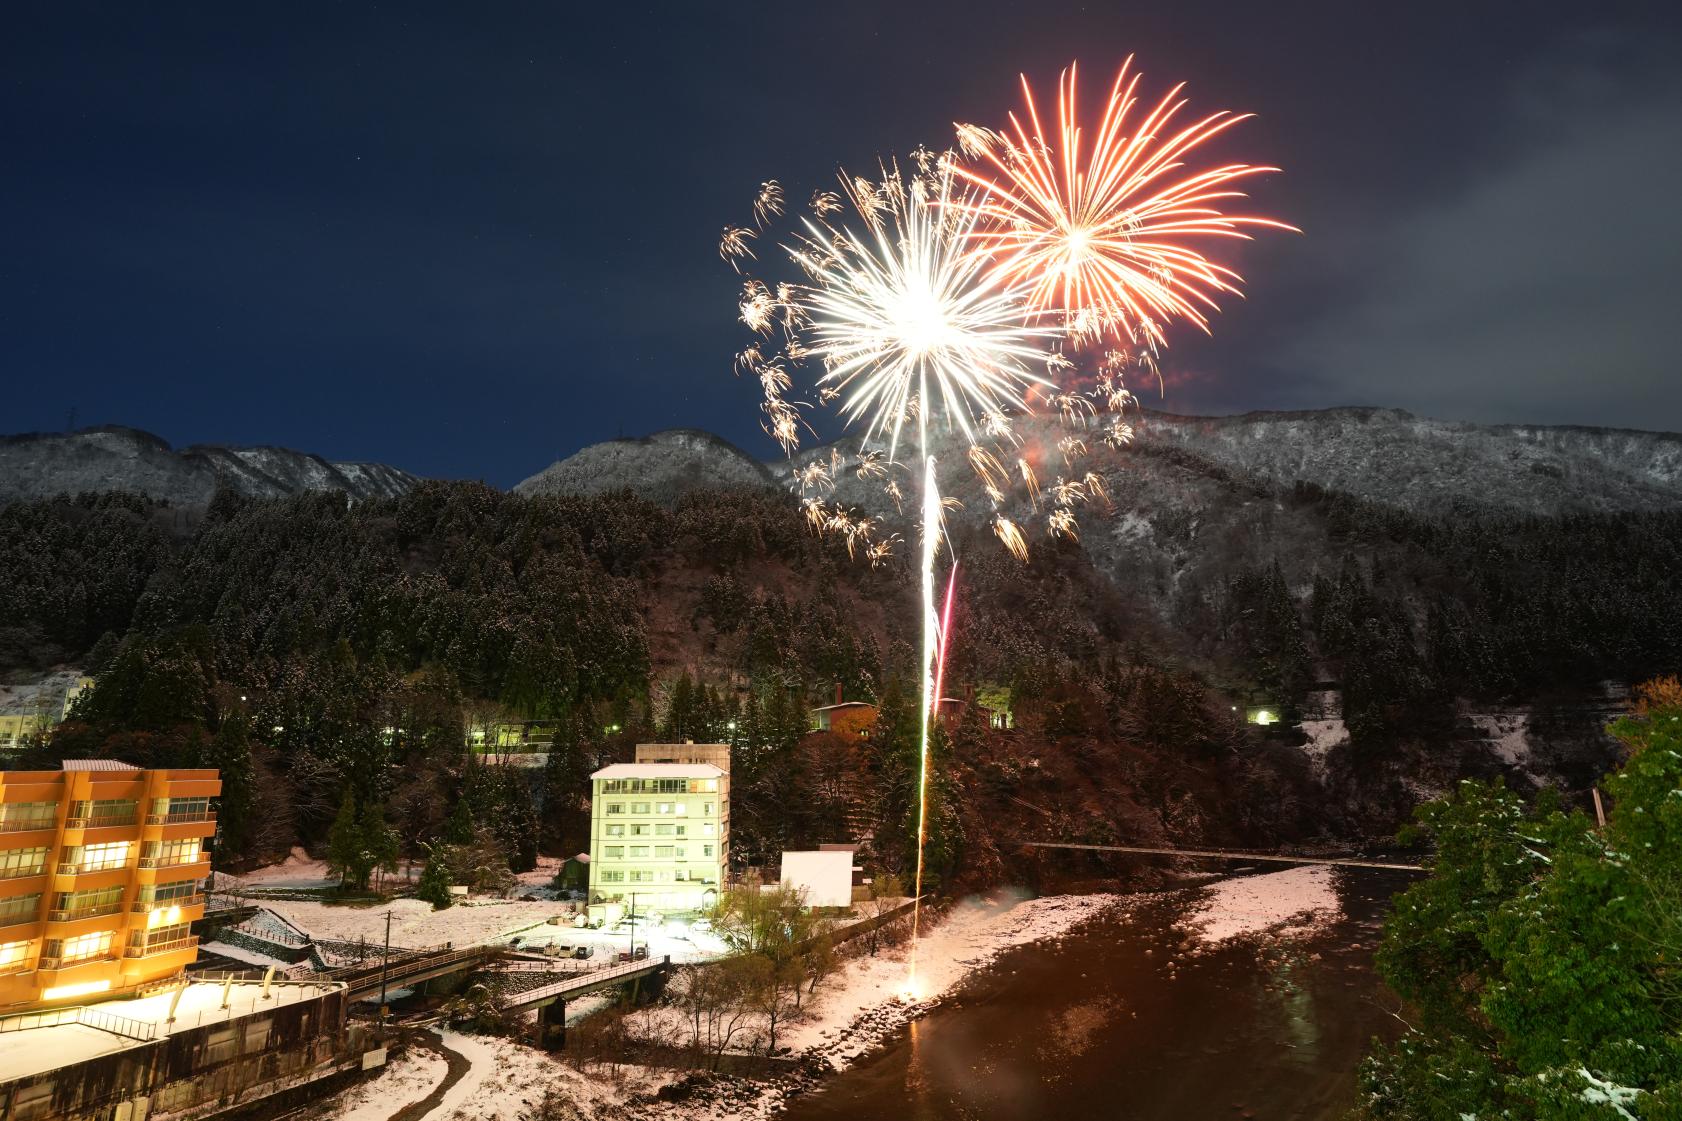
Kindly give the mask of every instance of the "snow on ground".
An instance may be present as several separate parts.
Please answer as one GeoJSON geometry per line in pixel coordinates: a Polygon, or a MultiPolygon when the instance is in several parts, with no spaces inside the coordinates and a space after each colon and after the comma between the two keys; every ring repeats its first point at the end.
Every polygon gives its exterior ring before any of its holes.
{"type": "Polygon", "coordinates": [[[1512,711],[1469,714],[1468,719],[1487,739],[1495,756],[1508,765],[1519,766],[1528,760],[1531,750],[1529,740],[1529,712],[1525,708],[1512,711]]]}
{"type": "Polygon", "coordinates": [[[314,889],[331,887],[339,881],[328,872],[325,861],[312,859],[302,847],[294,846],[286,859],[277,864],[266,866],[238,876],[223,876],[224,879],[233,879],[247,886],[257,888],[285,888],[314,889]]]}
{"type": "Polygon", "coordinates": [[[394,946],[426,948],[449,943],[459,947],[481,943],[535,924],[541,924],[562,911],[554,902],[474,901],[435,912],[430,903],[414,899],[396,899],[387,904],[362,907],[293,900],[266,900],[263,905],[309,933],[313,938],[380,943],[385,938],[385,913],[392,912],[391,941],[394,946]]]}
{"type": "Polygon", "coordinates": [[[633,1078],[623,1090],[598,1077],[587,1077],[550,1054],[497,1037],[468,1035],[445,1029],[440,1033],[445,1047],[466,1057],[472,1065],[469,1074],[447,1092],[442,1101],[428,1116],[427,1121],[517,1121],[552,1089],[563,1094],[586,1116],[606,1119],[619,1116],[624,1095],[628,1089],[651,1093],[672,1078],[665,1072],[650,1072],[648,1077],[633,1078]]]}
{"type": "Polygon", "coordinates": [[[1344,721],[1340,716],[1326,719],[1302,720],[1301,726],[1307,740],[1302,749],[1317,773],[1323,771],[1327,755],[1334,748],[1348,741],[1349,737],[1344,721]]]}
{"type": "Polygon", "coordinates": [[[1203,899],[1191,911],[1186,922],[1205,943],[1218,944],[1240,936],[1268,932],[1290,935],[1309,933],[1336,920],[1342,911],[1333,880],[1334,870],[1328,865],[1309,865],[1273,873],[1234,878],[1211,885],[1203,899]]]}
{"type": "Polygon", "coordinates": [[[213,941],[199,944],[200,955],[213,954],[260,968],[275,967],[282,976],[289,970],[294,968],[294,964],[286,961],[226,943],[213,941]]]}
{"type": "MultiPolygon", "coordinates": [[[[1118,903],[1116,895],[1064,896],[1029,899],[1020,894],[999,892],[986,897],[970,897],[954,905],[944,920],[925,932],[917,948],[915,977],[913,982],[908,944],[850,960],[819,991],[808,1018],[779,1032],[780,1040],[798,1051],[838,1043],[846,1028],[862,1017],[889,1007],[904,1008],[908,1020],[918,1004],[939,1000],[971,973],[1013,947],[1054,938],[1118,903]]],[[[874,1039],[859,1038],[837,1047],[826,1047],[831,1064],[840,1068],[874,1045],[874,1039]]]]}
{"type": "Polygon", "coordinates": [[[449,1067],[443,1058],[430,1051],[412,1047],[394,1059],[374,1078],[357,1084],[342,1094],[334,1103],[330,1116],[336,1121],[385,1121],[403,1108],[427,1096],[446,1076],[449,1067]]]}

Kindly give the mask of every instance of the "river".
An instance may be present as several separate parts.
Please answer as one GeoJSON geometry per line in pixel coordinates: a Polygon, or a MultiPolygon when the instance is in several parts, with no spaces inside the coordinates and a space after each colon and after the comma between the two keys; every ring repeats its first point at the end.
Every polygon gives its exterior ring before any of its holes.
{"type": "Polygon", "coordinates": [[[1333,1121],[1355,1102],[1357,1065],[1374,1036],[1393,1038],[1401,1025],[1388,1011],[1397,1005],[1371,968],[1381,920],[1391,895],[1412,881],[1406,873],[1340,868],[1335,876],[1342,916],[1324,928],[1296,940],[1198,945],[1173,928],[1190,895],[1178,892],[1095,920],[1055,943],[1013,950],[884,1048],[829,1080],[820,1091],[793,1099],[784,1117],[792,1121],[1030,1121],[1059,1118],[1189,1121],[1223,1118],[1333,1121]]]}

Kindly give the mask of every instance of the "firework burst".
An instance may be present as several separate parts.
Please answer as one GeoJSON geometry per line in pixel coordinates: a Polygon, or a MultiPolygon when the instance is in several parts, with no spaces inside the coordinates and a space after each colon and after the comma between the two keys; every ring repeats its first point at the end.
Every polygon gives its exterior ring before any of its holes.
{"type": "Polygon", "coordinates": [[[1167,323],[1182,319],[1206,331],[1218,296],[1239,294],[1240,275],[1206,257],[1198,247],[1212,239],[1247,239],[1256,227],[1295,230],[1273,219],[1226,213],[1229,204],[1246,196],[1238,187],[1246,180],[1278,169],[1241,163],[1195,166],[1198,149],[1249,116],[1221,111],[1189,123],[1181,123],[1183,84],[1174,86],[1152,109],[1142,111],[1131,56],[1120,69],[1095,132],[1087,134],[1078,122],[1077,69],[1073,64],[1059,76],[1056,128],[1046,129],[1027,79],[1023,76],[1024,114],[1010,114],[1010,127],[1000,133],[970,125],[957,125],[960,149],[976,166],[956,165],[955,174],[978,191],[971,251],[988,262],[994,278],[1005,285],[1026,285],[1032,307],[1060,319],[1074,336],[1092,339],[1106,333],[1144,347],[1131,362],[1151,369],[1167,323]]]}

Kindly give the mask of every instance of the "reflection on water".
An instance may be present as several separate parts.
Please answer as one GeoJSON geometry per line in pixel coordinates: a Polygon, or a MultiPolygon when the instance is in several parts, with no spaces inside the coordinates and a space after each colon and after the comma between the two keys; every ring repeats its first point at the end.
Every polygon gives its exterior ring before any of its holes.
{"type": "Polygon", "coordinates": [[[1392,1036],[1396,1023],[1385,1009],[1386,995],[1371,971],[1371,954],[1385,903],[1407,878],[1370,870],[1347,870],[1337,880],[1345,917],[1326,930],[1291,944],[1235,943],[1204,950],[1172,928],[1185,899],[1158,898],[1093,923],[1069,939],[1008,954],[956,999],[909,1027],[901,1041],[830,1081],[821,1092],[791,1101],[786,1117],[794,1121],[885,1118],[894,1121],[1010,1121],[1062,1117],[1171,1121],[1231,1117],[1333,1121],[1354,1102],[1354,1070],[1373,1036],[1392,1036]]]}

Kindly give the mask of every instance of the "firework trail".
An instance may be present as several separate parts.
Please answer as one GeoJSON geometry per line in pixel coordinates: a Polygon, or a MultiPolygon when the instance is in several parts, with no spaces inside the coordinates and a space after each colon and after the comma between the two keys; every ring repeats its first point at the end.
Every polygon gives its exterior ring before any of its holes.
{"type": "MultiPolygon", "coordinates": [[[[1153,371],[1165,324],[1182,319],[1206,330],[1216,295],[1237,293],[1241,277],[1195,248],[1205,238],[1247,238],[1250,227],[1291,228],[1268,219],[1224,214],[1235,182],[1274,169],[1235,163],[1187,173],[1190,152],[1245,118],[1222,112],[1182,127],[1178,86],[1147,114],[1134,115],[1137,84],[1129,59],[1120,72],[1090,149],[1077,123],[1075,67],[1060,80],[1058,129],[1047,136],[1025,78],[1026,116],[1001,131],[959,124],[956,151],[912,153],[912,175],[885,163],[878,179],[841,174],[839,191],[819,190],[779,245],[803,276],[792,283],[745,277],[738,318],[757,338],[736,357],[737,372],[754,374],[762,386],[764,427],[792,457],[808,424],[803,411],[834,404],[843,420],[864,430],[852,478],[877,483],[900,510],[901,442],[914,442],[920,480],[921,704],[915,899],[922,896],[927,831],[929,736],[938,712],[956,576],[954,563],[942,614],[936,611],[936,565],[943,536],[943,502],[930,442],[932,425],[962,439],[972,471],[993,506],[992,531],[1015,557],[1028,559],[1028,538],[1006,510],[1018,473],[1030,507],[1050,536],[1078,540],[1077,505],[1110,506],[1107,481],[1076,463],[1088,454],[1088,434],[1115,448],[1133,439],[1124,411],[1138,403],[1124,383],[1130,370],[1153,371]],[[1055,442],[1056,481],[1043,488],[1012,420],[1039,411],[1070,430],[1055,442]],[[1105,335],[1114,339],[1088,385],[1078,381],[1078,353],[1105,335]],[[813,365],[822,371],[801,390],[794,375],[813,365]]],[[[877,521],[825,500],[849,466],[835,454],[792,469],[808,522],[879,564],[891,557],[897,535],[880,535],[877,521]]],[[[753,225],[725,226],[719,255],[738,271],[758,258],[751,245],[785,214],[785,191],[768,179],[753,200],[753,225]]],[[[915,987],[918,906],[914,905],[911,982],[915,987]]],[[[1036,451],[1048,476],[1055,462],[1048,448],[1036,451]]]]}

